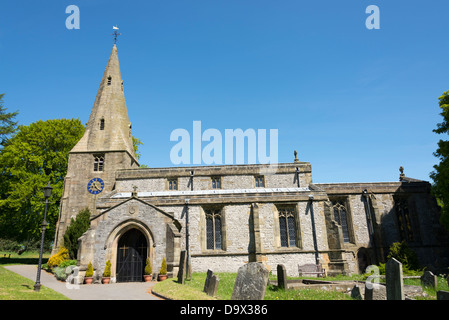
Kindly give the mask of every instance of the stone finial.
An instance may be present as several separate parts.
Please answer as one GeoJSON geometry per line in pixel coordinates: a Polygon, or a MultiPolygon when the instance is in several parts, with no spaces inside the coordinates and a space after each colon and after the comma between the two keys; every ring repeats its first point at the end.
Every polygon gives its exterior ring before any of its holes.
{"type": "Polygon", "coordinates": [[[133,186],[133,190],[135,191],[132,191],[132,197],[137,197],[137,186],[133,186]]]}
{"type": "Polygon", "coordinates": [[[297,157],[297,153],[298,155],[297,150],[294,150],[294,157],[295,155],[294,163],[299,163],[299,161],[297,157]]]}
{"type": "Polygon", "coordinates": [[[399,169],[400,173],[400,177],[399,180],[402,181],[405,176],[404,171],[404,169],[401,165],[399,169]]]}

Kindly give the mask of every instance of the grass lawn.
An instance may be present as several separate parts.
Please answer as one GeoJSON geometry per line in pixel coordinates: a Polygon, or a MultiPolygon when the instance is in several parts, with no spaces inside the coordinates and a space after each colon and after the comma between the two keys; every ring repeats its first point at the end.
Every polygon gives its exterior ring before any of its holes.
{"type": "MultiPolygon", "coordinates": [[[[162,282],[157,283],[153,288],[154,291],[168,298],[179,300],[210,300],[214,299],[230,301],[237,273],[217,273],[220,280],[217,293],[217,297],[213,298],[207,295],[203,292],[204,284],[206,277],[206,273],[192,273],[192,281],[185,281],[185,285],[178,284],[176,278],[168,279],[162,282]]],[[[351,300],[350,295],[335,291],[326,291],[310,289],[296,290],[278,290],[276,286],[270,285],[266,289],[265,300],[351,300]]]]}
{"type": "MultiPolygon", "coordinates": [[[[24,264],[31,264],[36,265],[38,264],[39,254],[38,252],[26,252],[19,256],[17,253],[11,254],[11,258],[3,258],[4,254],[9,254],[9,252],[0,252],[0,300],[68,300],[68,298],[44,286],[41,286],[40,292],[34,292],[34,286],[35,282],[4,268],[5,265],[24,264]]],[[[44,263],[48,260],[49,254],[44,254],[42,263],[44,263]]]]}

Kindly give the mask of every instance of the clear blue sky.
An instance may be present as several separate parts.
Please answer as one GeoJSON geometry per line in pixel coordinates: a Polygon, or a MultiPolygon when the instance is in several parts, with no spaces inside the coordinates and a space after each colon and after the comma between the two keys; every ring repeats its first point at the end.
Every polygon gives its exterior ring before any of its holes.
{"type": "Polygon", "coordinates": [[[203,129],[216,128],[224,135],[224,129],[279,129],[279,162],[293,162],[293,150],[298,150],[300,160],[311,162],[314,182],[358,182],[397,181],[401,164],[407,176],[427,180],[437,160],[433,155],[440,137],[431,131],[441,119],[437,98],[449,88],[449,27],[448,23],[449,1],[361,0],[274,1],[256,0],[229,0],[105,1],[101,0],[39,1],[2,0],[0,14],[0,93],[6,93],[4,104],[10,111],[19,110],[18,123],[26,125],[41,119],[74,118],[87,122],[112,45],[112,26],[117,24],[122,34],[117,44],[129,115],[134,135],[143,141],[141,162],[152,167],[171,167],[170,152],[175,143],[170,141],[170,133],[178,127],[192,132],[192,121],[201,120],[203,129]],[[365,25],[368,5],[377,5],[380,10],[380,30],[368,30],[365,25]],[[67,29],[65,8],[72,4],[80,8],[80,29],[67,29]]]}

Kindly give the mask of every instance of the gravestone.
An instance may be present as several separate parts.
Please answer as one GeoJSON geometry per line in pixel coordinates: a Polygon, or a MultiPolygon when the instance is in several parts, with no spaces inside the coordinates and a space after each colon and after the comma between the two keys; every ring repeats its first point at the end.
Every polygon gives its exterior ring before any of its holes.
{"type": "Polygon", "coordinates": [[[213,275],[213,271],[209,269],[207,270],[207,274],[203,290],[203,292],[207,292],[207,288],[209,287],[210,280],[213,275]]]}
{"type": "Polygon", "coordinates": [[[185,280],[186,266],[186,252],[184,249],[182,252],[181,250],[180,258],[179,269],[177,277],[178,277],[178,283],[183,284],[184,284],[185,280]]]}
{"type": "Polygon", "coordinates": [[[204,292],[210,296],[216,296],[218,288],[219,280],[218,276],[213,274],[213,272],[212,271],[208,270],[208,276],[206,279],[205,287],[204,288],[204,292]],[[210,271],[210,277],[209,275],[209,271],[210,271]]]}
{"type": "Polygon", "coordinates": [[[437,291],[437,300],[449,300],[449,292],[447,291],[437,291]]]}
{"type": "Polygon", "coordinates": [[[283,289],[285,289],[284,290],[288,288],[287,281],[287,275],[285,266],[281,264],[278,264],[277,267],[277,274],[278,288],[283,289]]]}
{"type": "Polygon", "coordinates": [[[372,286],[366,285],[365,286],[365,300],[386,300],[386,287],[383,285],[375,283],[376,284],[370,285],[372,286]]]}
{"type": "Polygon", "coordinates": [[[351,291],[351,297],[354,299],[359,300],[363,300],[363,299],[360,288],[358,285],[354,285],[353,289],[351,291]]]}
{"type": "Polygon", "coordinates": [[[264,267],[262,263],[258,262],[251,262],[239,268],[232,295],[231,300],[263,300],[265,293],[268,281],[269,271],[264,267]]]}
{"type": "Polygon", "coordinates": [[[394,258],[390,258],[387,262],[385,267],[386,275],[386,286],[387,300],[404,300],[403,276],[402,269],[402,264],[394,258]]]}
{"type": "Polygon", "coordinates": [[[429,287],[436,288],[437,286],[437,278],[431,271],[427,271],[421,276],[420,281],[421,279],[421,285],[424,287],[429,287]]]}

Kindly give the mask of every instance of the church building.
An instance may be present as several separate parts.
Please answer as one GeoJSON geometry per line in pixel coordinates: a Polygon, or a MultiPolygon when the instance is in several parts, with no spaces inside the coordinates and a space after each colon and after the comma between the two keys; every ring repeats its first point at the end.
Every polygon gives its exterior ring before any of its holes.
{"type": "Polygon", "coordinates": [[[389,247],[393,242],[404,241],[417,253],[420,264],[431,270],[440,270],[449,265],[449,239],[439,222],[440,213],[428,182],[405,177],[402,170],[397,182],[313,184],[311,163],[297,160],[296,153],[291,163],[201,166],[156,168],[140,168],[134,150],[118,57],[117,47],[115,43],[100,84],[84,135],[70,152],[55,239],[55,253],[63,243],[63,235],[71,221],[81,210],[88,208],[91,213],[90,229],[79,239],[78,265],[83,272],[91,261],[97,275],[102,275],[107,261],[111,261],[113,282],[142,281],[146,257],[152,262],[153,273],[158,273],[163,259],[167,261],[168,276],[177,276],[181,250],[188,250],[193,271],[235,272],[245,263],[258,261],[275,273],[277,264],[284,264],[289,276],[298,276],[300,266],[319,263],[328,275],[362,273],[368,265],[385,262],[389,247]]]}

